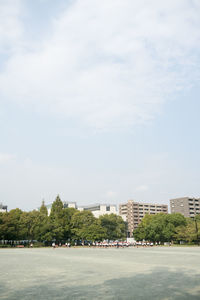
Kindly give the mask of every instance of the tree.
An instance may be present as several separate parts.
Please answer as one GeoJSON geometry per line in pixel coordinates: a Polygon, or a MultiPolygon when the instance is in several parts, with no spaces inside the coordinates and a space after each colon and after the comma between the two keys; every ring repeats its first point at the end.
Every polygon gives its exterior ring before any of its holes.
{"type": "Polygon", "coordinates": [[[63,222],[64,230],[64,239],[66,240],[71,239],[73,234],[72,232],[72,228],[71,223],[73,215],[78,211],[74,208],[64,208],[63,212],[64,214],[63,219],[64,217],[64,224],[63,222]]]}
{"type": "Polygon", "coordinates": [[[1,235],[3,240],[17,240],[21,239],[20,223],[20,219],[21,215],[23,212],[18,208],[11,210],[10,212],[4,213],[1,215],[1,220],[0,229],[1,235]]]}
{"type": "Polygon", "coordinates": [[[185,226],[183,225],[178,226],[176,229],[176,234],[175,234],[177,241],[185,241],[191,243],[199,243],[200,222],[200,219],[197,215],[194,219],[190,218],[187,218],[187,222],[185,226]]]}
{"type": "Polygon", "coordinates": [[[178,213],[174,213],[172,214],[168,214],[164,216],[166,216],[166,220],[170,223],[174,225],[175,227],[180,226],[185,226],[187,224],[187,220],[186,219],[182,214],[178,213]]]}
{"type": "Polygon", "coordinates": [[[106,229],[102,227],[99,220],[97,218],[94,223],[85,228],[85,230],[84,235],[86,240],[93,241],[101,241],[106,238],[106,229]]]}
{"type": "Polygon", "coordinates": [[[134,230],[133,235],[136,240],[139,241],[145,240],[147,235],[148,235],[147,230],[148,232],[148,228],[149,228],[152,221],[152,215],[150,215],[146,214],[144,218],[143,218],[141,223],[139,224],[138,228],[134,230]]]}
{"type": "Polygon", "coordinates": [[[94,241],[98,241],[102,240],[106,238],[106,230],[101,224],[100,220],[94,217],[94,216],[91,211],[76,211],[73,215],[71,219],[71,230],[73,235],[73,239],[80,240],[94,241]]]}
{"type": "Polygon", "coordinates": [[[48,216],[48,211],[46,205],[45,207],[45,203],[43,199],[40,209],[40,213],[45,216],[48,216]]]}
{"type": "Polygon", "coordinates": [[[88,239],[88,235],[89,229],[88,229],[91,225],[95,224],[96,219],[93,215],[91,211],[76,211],[73,215],[71,219],[71,225],[72,229],[73,239],[82,240],[86,240],[88,239]]]}
{"type": "Polygon", "coordinates": [[[100,222],[101,226],[105,229],[106,233],[106,239],[111,240],[124,239],[126,236],[126,224],[121,217],[114,214],[109,214],[111,215],[106,214],[104,215],[99,217],[100,222]]]}
{"type": "Polygon", "coordinates": [[[36,237],[37,231],[40,227],[39,217],[40,213],[39,211],[34,210],[30,212],[24,212],[21,214],[20,221],[20,233],[21,239],[26,240],[32,240],[37,239],[37,235],[36,237]]]}
{"type": "MultiPolygon", "coordinates": [[[[64,211],[63,204],[59,196],[60,195],[58,195],[53,203],[51,208],[50,219],[50,226],[51,238],[56,240],[57,241],[61,241],[64,237],[65,230],[64,227],[64,211]]],[[[48,234],[48,239],[50,236],[50,234],[48,234]]]]}
{"type": "Polygon", "coordinates": [[[176,213],[178,214],[174,214],[170,215],[161,213],[160,214],[152,215],[145,215],[138,227],[134,232],[133,234],[136,240],[148,240],[154,242],[168,242],[174,240],[176,237],[176,228],[179,226],[185,226],[186,224],[186,220],[183,215],[176,213]]]}
{"type": "Polygon", "coordinates": [[[59,195],[58,195],[52,205],[50,214],[50,218],[52,219],[56,219],[60,217],[61,219],[63,216],[63,203],[60,198],[59,195]]]}

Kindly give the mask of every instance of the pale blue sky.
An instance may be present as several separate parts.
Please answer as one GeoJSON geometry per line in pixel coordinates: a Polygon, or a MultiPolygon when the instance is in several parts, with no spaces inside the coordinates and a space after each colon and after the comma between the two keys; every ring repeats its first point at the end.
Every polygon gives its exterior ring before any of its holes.
{"type": "Polygon", "coordinates": [[[200,126],[199,114],[200,108],[199,62],[200,56],[200,1],[176,0],[165,3],[157,0],[147,1],[116,0],[54,1],[0,0],[0,202],[7,204],[9,209],[17,207],[27,210],[38,207],[44,197],[46,203],[52,202],[59,193],[62,200],[75,201],[82,205],[91,203],[104,202],[119,204],[130,199],[146,202],[167,203],[171,197],[190,196],[200,197],[199,155],[200,143],[198,134],[200,126]]]}

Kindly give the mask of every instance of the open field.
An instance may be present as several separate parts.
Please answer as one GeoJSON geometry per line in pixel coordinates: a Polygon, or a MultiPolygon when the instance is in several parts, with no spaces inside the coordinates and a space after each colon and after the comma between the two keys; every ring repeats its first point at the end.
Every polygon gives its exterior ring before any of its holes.
{"type": "Polygon", "coordinates": [[[171,247],[154,247],[152,248],[136,248],[114,249],[65,248],[55,249],[48,248],[34,249],[0,249],[0,299],[108,299],[174,299],[187,300],[200,299],[200,247],[181,248],[171,247]]]}

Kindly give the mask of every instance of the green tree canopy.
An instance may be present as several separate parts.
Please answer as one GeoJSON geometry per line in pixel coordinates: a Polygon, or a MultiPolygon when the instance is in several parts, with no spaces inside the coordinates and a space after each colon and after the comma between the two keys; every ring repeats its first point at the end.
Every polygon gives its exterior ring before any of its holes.
{"type": "Polygon", "coordinates": [[[106,214],[104,215],[99,217],[100,222],[101,226],[105,229],[106,233],[106,239],[112,240],[123,239],[126,237],[126,224],[121,217],[114,214],[109,214],[111,215],[106,214]]]}
{"type": "Polygon", "coordinates": [[[65,231],[65,225],[64,214],[64,210],[63,203],[58,195],[52,205],[50,215],[50,226],[51,238],[56,240],[57,241],[64,239],[65,231]]]}
{"type": "Polygon", "coordinates": [[[199,216],[197,216],[193,219],[194,218],[187,218],[186,223],[186,225],[181,225],[176,228],[176,232],[175,236],[178,241],[185,241],[191,243],[199,243],[200,241],[200,220],[199,216]]]}
{"type": "Polygon", "coordinates": [[[0,229],[0,234],[4,240],[14,240],[19,239],[21,238],[20,221],[21,216],[23,212],[18,208],[14,209],[9,212],[1,214],[0,229]]]}
{"type": "Polygon", "coordinates": [[[63,216],[63,203],[60,198],[59,195],[58,195],[53,203],[51,208],[50,217],[51,219],[55,219],[62,218],[63,216]]]}
{"type": "Polygon", "coordinates": [[[43,199],[40,209],[40,213],[45,216],[48,216],[48,211],[46,205],[45,207],[45,203],[43,199]]]}
{"type": "Polygon", "coordinates": [[[176,237],[176,228],[179,226],[185,226],[186,224],[186,220],[184,216],[178,213],[169,215],[170,214],[159,213],[161,214],[151,215],[145,215],[138,227],[133,233],[134,238],[137,240],[147,240],[155,242],[165,242],[174,240],[176,237]]]}
{"type": "Polygon", "coordinates": [[[96,218],[93,215],[91,211],[76,211],[73,215],[71,219],[71,223],[73,236],[74,239],[80,239],[84,240],[88,238],[88,228],[95,223],[96,218]]]}

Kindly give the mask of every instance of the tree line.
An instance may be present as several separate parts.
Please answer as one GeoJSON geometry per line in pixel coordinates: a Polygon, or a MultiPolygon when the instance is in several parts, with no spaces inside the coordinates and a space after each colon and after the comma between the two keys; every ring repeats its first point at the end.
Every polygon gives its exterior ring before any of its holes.
{"type": "Polygon", "coordinates": [[[169,242],[174,242],[178,243],[182,241],[188,243],[195,243],[200,244],[200,215],[198,215],[194,218],[185,218],[181,213],[167,214],[161,213],[154,215],[145,215],[138,227],[133,233],[134,238],[138,241],[142,241],[143,240],[160,243],[169,242]]]}
{"type": "MultiPolygon", "coordinates": [[[[127,229],[127,225],[120,216],[113,214],[100,216],[99,218],[95,218],[91,211],[80,211],[74,208],[64,208],[63,203],[58,195],[52,205],[50,215],[48,213],[47,208],[43,202],[39,210],[35,210],[28,212],[23,211],[17,208],[5,213],[0,213],[0,240],[5,241],[12,244],[15,241],[24,240],[41,242],[47,245],[54,241],[57,243],[68,241],[74,242],[75,241],[101,241],[106,239],[111,240],[118,240],[126,238],[127,229]]],[[[181,214],[177,213],[173,214],[165,214],[161,213],[154,215],[145,215],[138,227],[133,233],[133,237],[138,241],[142,240],[160,243],[169,242],[177,242],[184,241],[188,243],[200,243],[200,215],[197,215],[194,219],[186,218],[181,214]]]]}
{"type": "Polygon", "coordinates": [[[28,212],[23,211],[18,208],[11,210],[6,213],[0,213],[0,240],[13,242],[11,241],[27,240],[41,242],[45,244],[49,244],[54,240],[56,243],[68,241],[101,241],[105,239],[112,240],[124,239],[126,236],[126,224],[121,217],[114,214],[100,216],[98,219],[94,217],[91,211],[80,211],[74,208],[64,208],[63,203],[58,195],[52,205],[49,217],[47,208],[43,202],[39,210],[35,210],[28,212]]]}

